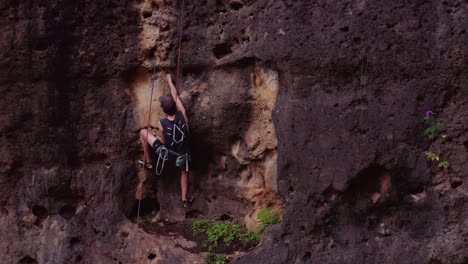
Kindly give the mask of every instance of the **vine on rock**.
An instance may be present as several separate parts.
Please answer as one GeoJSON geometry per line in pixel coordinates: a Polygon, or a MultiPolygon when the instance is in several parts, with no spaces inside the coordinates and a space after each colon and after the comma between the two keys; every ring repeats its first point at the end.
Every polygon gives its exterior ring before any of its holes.
{"type": "Polygon", "coordinates": [[[449,161],[441,159],[442,153],[442,146],[444,143],[447,136],[441,132],[442,122],[437,120],[434,113],[430,110],[426,111],[424,119],[426,127],[424,131],[430,141],[434,142],[428,151],[425,152],[426,157],[433,162],[437,162],[437,167],[443,169],[447,169],[449,166],[449,161]]]}

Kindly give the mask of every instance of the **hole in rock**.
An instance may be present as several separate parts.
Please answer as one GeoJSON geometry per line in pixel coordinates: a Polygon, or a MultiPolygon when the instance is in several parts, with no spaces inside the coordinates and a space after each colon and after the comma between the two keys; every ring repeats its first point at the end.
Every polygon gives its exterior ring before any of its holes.
{"type": "Polygon", "coordinates": [[[336,200],[337,197],[339,193],[337,193],[339,192],[332,187],[330,185],[323,193],[324,196],[327,200],[332,201],[336,200]]]}
{"type": "Polygon", "coordinates": [[[229,221],[233,219],[233,217],[227,214],[222,214],[219,218],[220,221],[229,221]]]}
{"type": "Polygon", "coordinates": [[[455,189],[456,188],[462,185],[464,183],[460,180],[455,180],[457,181],[453,181],[451,184],[451,187],[455,189]]]}
{"type": "Polygon", "coordinates": [[[81,238],[79,237],[72,237],[69,242],[70,246],[72,249],[76,248],[77,245],[81,242],[81,238]]]}
{"type": "Polygon", "coordinates": [[[231,9],[236,10],[238,10],[242,8],[244,4],[243,3],[241,0],[233,0],[229,3],[231,4],[229,5],[231,9]]]}
{"type": "Polygon", "coordinates": [[[42,38],[38,39],[37,39],[35,44],[34,49],[38,51],[43,51],[47,50],[48,46],[48,44],[46,40],[42,38]]]}
{"type": "Polygon", "coordinates": [[[378,201],[383,194],[387,193],[391,185],[391,181],[390,172],[381,166],[374,164],[360,171],[355,178],[350,181],[347,189],[345,193],[346,200],[353,201],[364,198],[370,199],[374,203],[378,201]]]}
{"type": "Polygon", "coordinates": [[[220,59],[232,53],[231,46],[232,48],[232,44],[228,43],[226,43],[216,44],[213,50],[214,56],[218,59],[220,59]]]}
{"type": "Polygon", "coordinates": [[[61,207],[59,211],[59,215],[64,218],[64,219],[69,220],[75,216],[76,212],[76,207],[72,205],[66,205],[62,207],[61,207]]]}
{"type": "Polygon", "coordinates": [[[467,141],[463,141],[465,142],[463,143],[466,149],[468,150],[468,139],[467,141]]]}
{"type": "Polygon", "coordinates": [[[32,210],[33,214],[37,216],[39,219],[43,219],[47,217],[48,213],[48,211],[45,207],[37,205],[32,208],[32,210]]]}
{"type": "Polygon", "coordinates": [[[81,262],[83,259],[81,255],[78,255],[75,260],[75,262],[81,262]]]}
{"type": "Polygon", "coordinates": [[[307,251],[302,258],[303,261],[305,261],[309,260],[311,256],[311,252],[307,251]]]}
{"type": "Polygon", "coordinates": [[[154,253],[150,253],[147,258],[150,260],[151,260],[155,259],[156,255],[154,253]]]}
{"type": "Polygon", "coordinates": [[[148,18],[152,16],[153,12],[149,10],[145,11],[142,13],[143,18],[148,18]]]}
{"type": "Polygon", "coordinates": [[[340,27],[340,31],[344,32],[348,32],[349,31],[349,27],[347,26],[343,26],[345,27],[340,27]]]}
{"type": "MultiPolygon", "coordinates": [[[[141,199],[140,210],[140,217],[143,217],[149,215],[155,211],[159,211],[159,205],[156,199],[152,198],[146,198],[142,200],[141,199]]],[[[129,217],[132,218],[136,218],[138,213],[138,200],[135,200],[133,208],[131,213],[129,217]]]]}
{"type": "Polygon", "coordinates": [[[24,256],[26,257],[21,258],[18,263],[21,264],[37,264],[38,262],[33,258],[29,256],[24,256]]]}
{"type": "Polygon", "coordinates": [[[294,188],[295,187],[289,186],[288,191],[288,200],[292,200],[295,196],[296,192],[294,188]]]}
{"type": "Polygon", "coordinates": [[[191,210],[190,210],[186,212],[186,218],[198,218],[198,217],[203,215],[204,214],[200,211],[195,209],[191,210]]]}
{"type": "Polygon", "coordinates": [[[392,183],[397,191],[402,195],[407,194],[416,194],[421,193],[425,191],[425,183],[428,179],[422,176],[416,177],[411,177],[412,169],[404,167],[393,169],[393,176],[392,183]]]}
{"type": "Polygon", "coordinates": [[[148,59],[151,59],[155,57],[155,54],[157,50],[157,47],[155,47],[151,48],[148,52],[148,56],[147,54],[148,59]]]}
{"type": "Polygon", "coordinates": [[[126,238],[130,235],[129,234],[128,232],[121,232],[121,237],[126,238]]]}

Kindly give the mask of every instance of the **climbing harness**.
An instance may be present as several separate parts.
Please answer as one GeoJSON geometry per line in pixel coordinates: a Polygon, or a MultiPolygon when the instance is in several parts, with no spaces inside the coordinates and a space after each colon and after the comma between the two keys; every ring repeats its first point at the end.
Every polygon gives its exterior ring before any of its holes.
{"type": "Polygon", "coordinates": [[[159,176],[162,172],[164,170],[165,162],[170,159],[171,156],[176,158],[176,167],[181,167],[185,162],[185,167],[186,171],[188,171],[188,167],[189,157],[188,153],[182,154],[180,154],[172,150],[171,150],[164,146],[160,146],[156,151],[158,155],[158,159],[156,165],[155,173],[159,176]]]}
{"type": "Polygon", "coordinates": [[[155,172],[157,175],[161,175],[162,171],[163,171],[165,162],[169,159],[168,156],[169,152],[168,149],[162,146],[162,147],[159,148],[159,153],[157,162],[155,172]]]}

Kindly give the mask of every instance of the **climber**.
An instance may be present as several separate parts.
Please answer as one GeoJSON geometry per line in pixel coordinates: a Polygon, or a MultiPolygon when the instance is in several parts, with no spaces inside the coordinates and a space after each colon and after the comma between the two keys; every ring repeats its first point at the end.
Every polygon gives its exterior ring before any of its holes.
{"type": "Polygon", "coordinates": [[[189,160],[190,160],[188,143],[189,137],[188,121],[185,109],[178,95],[177,90],[172,81],[171,75],[167,74],[166,79],[171,91],[171,96],[165,95],[160,96],[159,100],[162,109],[167,116],[158,123],[159,130],[162,136],[153,134],[152,132],[146,129],[140,130],[140,141],[144,151],[144,161],[140,160],[140,163],[149,169],[153,169],[153,162],[151,156],[151,149],[152,147],[158,157],[155,170],[157,175],[160,175],[167,161],[180,168],[181,174],[181,196],[184,207],[188,206],[192,202],[187,198],[188,184],[189,160]]]}

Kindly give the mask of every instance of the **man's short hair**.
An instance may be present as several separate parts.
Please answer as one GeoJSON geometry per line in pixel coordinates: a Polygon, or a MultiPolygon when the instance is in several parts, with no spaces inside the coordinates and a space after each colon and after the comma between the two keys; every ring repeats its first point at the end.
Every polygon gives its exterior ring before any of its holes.
{"type": "Polygon", "coordinates": [[[173,115],[177,113],[177,109],[176,104],[172,96],[165,95],[161,95],[159,99],[161,107],[162,108],[164,113],[168,115],[173,115]]]}

